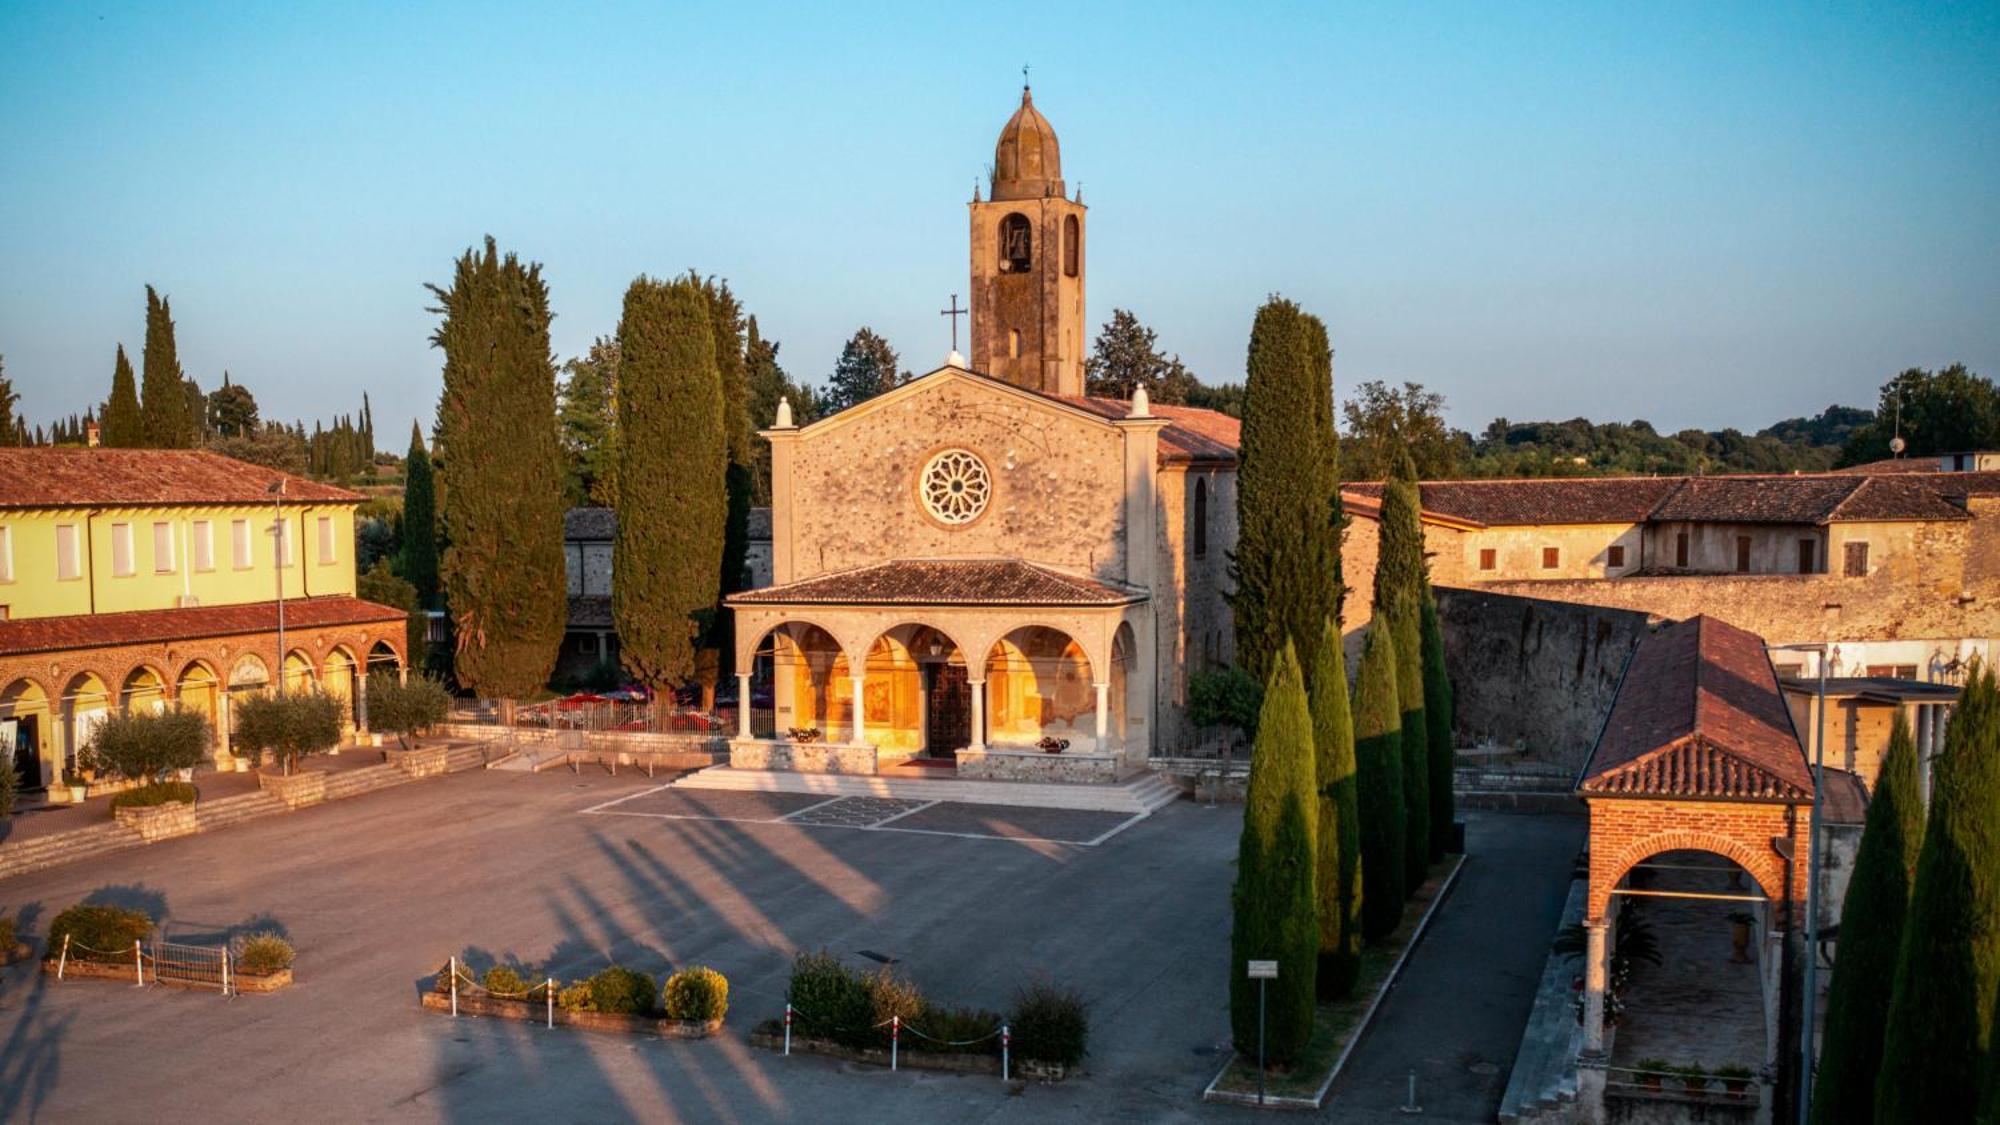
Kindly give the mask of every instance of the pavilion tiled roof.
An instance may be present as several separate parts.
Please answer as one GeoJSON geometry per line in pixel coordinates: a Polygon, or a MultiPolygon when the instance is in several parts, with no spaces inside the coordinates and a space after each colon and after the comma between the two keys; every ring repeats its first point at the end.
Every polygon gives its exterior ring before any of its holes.
{"type": "MultiPolygon", "coordinates": [[[[21,619],[0,621],[0,656],[274,632],[277,626],[277,602],[269,602],[21,619]]],[[[406,610],[345,596],[288,599],[285,603],[286,628],[294,629],[406,620],[406,610]]]]}
{"type": "Polygon", "coordinates": [[[1145,600],[1145,593],[1097,579],[1076,576],[1016,559],[908,560],[893,561],[735,594],[726,599],[730,605],[954,605],[1117,606],[1145,600]]]}
{"type": "Polygon", "coordinates": [[[1775,674],[1760,637],[1704,614],[1672,625],[1644,639],[1630,660],[1606,724],[1577,784],[1584,796],[1734,799],[1799,803],[1812,800],[1812,777],[1775,674]]]}
{"type": "MultiPolygon", "coordinates": [[[[1154,404],[1150,408],[1153,415],[1171,422],[1160,433],[1158,458],[1161,464],[1181,463],[1236,464],[1240,442],[1241,420],[1217,411],[1194,407],[1154,404]]],[[[1048,395],[1057,400],[1112,420],[1123,419],[1129,415],[1130,403],[1125,400],[1094,396],[1048,395]]]]}
{"type": "Polygon", "coordinates": [[[50,447],[0,448],[0,507],[13,509],[166,505],[269,504],[272,500],[270,485],[283,480],[287,502],[359,503],[366,499],[359,493],[204,451],[50,447]]]}

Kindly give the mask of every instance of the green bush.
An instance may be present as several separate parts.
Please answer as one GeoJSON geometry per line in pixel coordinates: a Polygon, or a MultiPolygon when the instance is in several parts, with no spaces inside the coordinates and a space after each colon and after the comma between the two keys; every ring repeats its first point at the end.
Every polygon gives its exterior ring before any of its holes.
{"type": "Polygon", "coordinates": [[[20,776],[12,767],[11,761],[0,761],[0,817],[11,816],[17,803],[20,784],[20,776]]]}
{"type": "Polygon", "coordinates": [[[872,1023],[873,1001],[868,978],[849,969],[834,956],[822,950],[817,953],[802,953],[795,957],[786,996],[793,1009],[794,1028],[801,1036],[844,1042],[865,1041],[872,1023]]]}
{"type": "Polygon", "coordinates": [[[18,942],[17,921],[13,916],[0,916],[0,958],[12,951],[18,942]]]}
{"type": "Polygon", "coordinates": [[[291,967],[295,954],[292,945],[277,933],[261,931],[246,936],[241,940],[236,956],[236,966],[242,972],[253,975],[267,975],[291,967]]]}
{"type": "Polygon", "coordinates": [[[315,690],[310,691],[246,696],[233,702],[233,745],[237,752],[271,750],[287,774],[300,758],[337,747],[344,731],[347,704],[343,699],[315,690]]]}
{"type": "Polygon", "coordinates": [[[1010,1020],[1014,1052],[1024,1058],[1071,1067],[1078,1065],[1087,1052],[1088,1006],[1078,990],[1039,979],[1019,991],[1010,1020]]]}
{"type": "Polygon", "coordinates": [[[566,1012],[589,1012],[596,1011],[593,989],[590,980],[572,982],[558,990],[556,1000],[557,1006],[566,1012]]]}
{"type": "Polygon", "coordinates": [[[418,734],[448,718],[452,704],[451,694],[441,683],[424,675],[413,676],[405,683],[395,674],[378,672],[369,677],[367,683],[368,718],[371,729],[394,734],[405,749],[415,746],[418,734]]]}
{"type": "Polygon", "coordinates": [[[657,990],[651,976],[615,965],[600,971],[588,980],[594,1010],[607,1013],[636,1014],[649,1014],[657,1009],[657,990]]]}
{"type": "Polygon", "coordinates": [[[1005,1021],[997,1013],[977,1008],[951,1008],[928,1005],[913,1022],[926,1038],[917,1041],[923,1050],[946,1053],[998,1055],[1000,1050],[998,1031],[1005,1021]]]}
{"type": "Polygon", "coordinates": [[[519,997],[527,991],[529,984],[519,971],[508,965],[496,965],[486,971],[481,982],[482,986],[487,992],[508,997],[519,997]]]}
{"type": "Polygon", "coordinates": [[[1195,672],[1189,677],[1187,714],[1190,722],[1198,728],[1221,726],[1240,731],[1245,742],[1254,741],[1264,688],[1258,681],[1242,668],[1227,666],[1222,668],[1195,672]]]}
{"type": "Polygon", "coordinates": [[[721,973],[703,966],[694,966],[673,973],[666,979],[662,994],[665,1014],[672,1019],[705,1021],[723,1019],[728,1008],[728,981],[721,973]]]}
{"type": "Polygon", "coordinates": [[[151,936],[155,925],[152,918],[143,911],[98,904],[77,904],[59,913],[50,924],[48,952],[51,956],[60,954],[67,936],[70,942],[72,956],[110,956],[117,960],[129,957],[135,941],[143,941],[151,936]]]}
{"type": "Polygon", "coordinates": [[[88,746],[90,760],[99,768],[129,781],[153,781],[174,770],[192,768],[202,761],[210,742],[210,725],[201,713],[176,706],[153,712],[110,713],[98,724],[88,746]]]}
{"type": "Polygon", "coordinates": [[[110,808],[114,810],[123,807],[143,808],[160,806],[171,803],[194,803],[197,798],[197,789],[191,783],[175,782],[156,782],[115,794],[110,799],[110,808]]]}

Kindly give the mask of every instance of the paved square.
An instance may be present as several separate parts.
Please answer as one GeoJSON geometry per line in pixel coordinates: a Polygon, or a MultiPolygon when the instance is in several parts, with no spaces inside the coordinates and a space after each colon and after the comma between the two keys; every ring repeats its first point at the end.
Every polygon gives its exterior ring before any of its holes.
{"type": "Polygon", "coordinates": [[[767,822],[774,822],[807,808],[825,803],[828,798],[811,794],[771,793],[679,788],[660,788],[654,791],[644,791],[582,810],[586,813],[767,822]]]}
{"type": "Polygon", "coordinates": [[[1126,813],[1085,810],[1038,808],[947,802],[933,804],[884,826],[886,830],[1086,844],[1098,843],[1142,818],[1126,813]]]}
{"type": "Polygon", "coordinates": [[[802,825],[863,828],[873,827],[923,808],[932,802],[876,797],[844,797],[803,809],[788,818],[788,823],[802,825]]]}

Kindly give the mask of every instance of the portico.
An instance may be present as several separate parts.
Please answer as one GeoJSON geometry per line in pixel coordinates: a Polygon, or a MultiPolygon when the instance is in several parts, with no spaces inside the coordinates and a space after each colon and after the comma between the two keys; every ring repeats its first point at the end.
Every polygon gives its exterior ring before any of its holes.
{"type": "Polygon", "coordinates": [[[736,670],[742,698],[755,700],[768,683],[770,707],[742,707],[731,762],[739,768],[787,768],[816,772],[870,773],[900,763],[955,767],[959,777],[1109,781],[1141,766],[1148,752],[1151,670],[1139,664],[1150,649],[1148,597],[1143,591],[1014,559],[898,560],[735,595],[729,601],[737,620],[736,670]]]}

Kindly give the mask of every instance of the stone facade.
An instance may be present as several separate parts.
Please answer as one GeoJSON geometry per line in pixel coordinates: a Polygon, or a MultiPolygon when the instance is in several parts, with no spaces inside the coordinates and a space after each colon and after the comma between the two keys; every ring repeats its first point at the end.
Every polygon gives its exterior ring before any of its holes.
{"type": "Polygon", "coordinates": [[[732,768],[751,770],[781,770],[804,773],[875,774],[878,767],[878,754],[873,746],[830,743],[795,743],[779,740],[735,740],[730,743],[730,764],[732,768]]]}
{"type": "Polygon", "coordinates": [[[1081,783],[1108,783],[1116,781],[1121,771],[1120,757],[1113,753],[1084,753],[1069,751],[1053,754],[1035,750],[1008,749],[989,747],[982,750],[964,750],[959,753],[957,773],[961,777],[994,780],[1081,783]]]}

